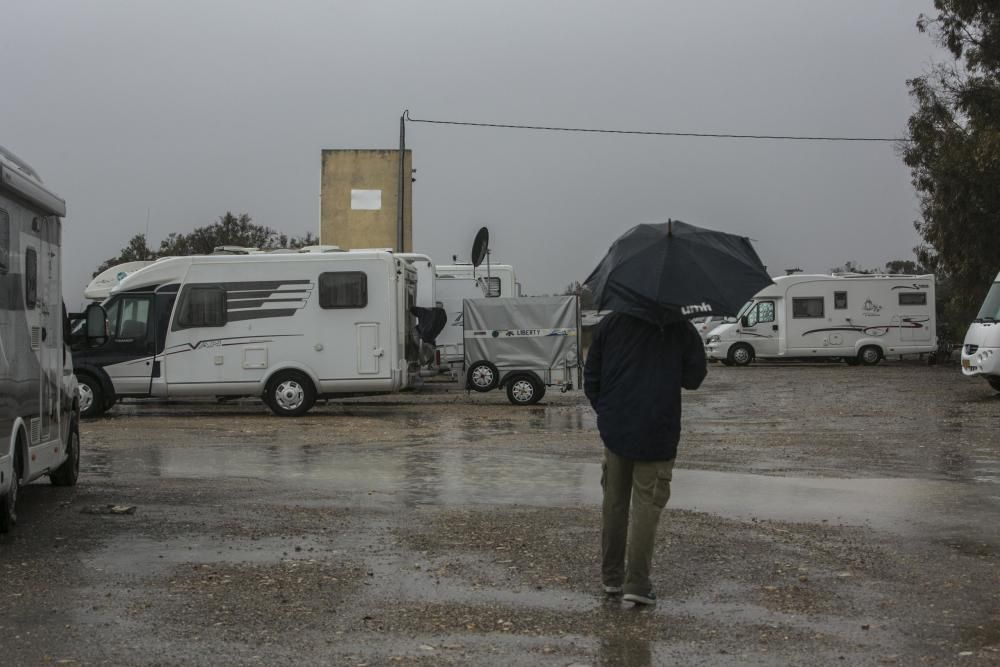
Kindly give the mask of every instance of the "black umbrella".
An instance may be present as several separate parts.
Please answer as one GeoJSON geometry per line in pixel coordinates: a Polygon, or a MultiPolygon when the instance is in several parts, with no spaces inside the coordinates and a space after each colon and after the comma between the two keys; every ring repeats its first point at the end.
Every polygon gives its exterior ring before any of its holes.
{"type": "Polygon", "coordinates": [[[598,309],[627,313],[657,324],[705,315],[735,315],[743,304],[758,291],[772,282],[748,238],[702,228],[679,221],[655,224],[639,224],[618,238],[584,284],[593,291],[598,309]]]}

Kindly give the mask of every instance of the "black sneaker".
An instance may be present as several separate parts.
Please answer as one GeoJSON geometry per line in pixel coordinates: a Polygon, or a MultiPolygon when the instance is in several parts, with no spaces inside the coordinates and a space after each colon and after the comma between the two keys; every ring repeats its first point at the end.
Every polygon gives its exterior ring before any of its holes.
{"type": "Polygon", "coordinates": [[[656,594],[651,590],[645,594],[629,593],[624,594],[623,599],[625,601],[632,602],[637,605],[656,605],[656,594]]]}

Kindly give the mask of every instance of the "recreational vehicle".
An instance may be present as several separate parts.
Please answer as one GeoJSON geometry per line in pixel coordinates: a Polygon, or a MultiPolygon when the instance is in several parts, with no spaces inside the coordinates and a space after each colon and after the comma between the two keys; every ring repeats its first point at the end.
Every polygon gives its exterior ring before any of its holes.
{"type": "Polygon", "coordinates": [[[437,365],[440,369],[458,371],[464,362],[463,315],[463,301],[467,299],[520,296],[513,267],[509,265],[474,266],[470,264],[437,265],[435,282],[436,300],[447,313],[447,323],[437,338],[437,365]]]}
{"type": "Polygon", "coordinates": [[[937,348],[935,305],[935,284],[933,275],[912,276],[857,274],[831,275],[796,275],[778,277],[742,308],[736,322],[719,325],[709,334],[706,345],[707,356],[728,365],[747,365],[756,358],[795,358],[828,357],[840,358],[850,365],[874,365],[887,355],[898,355],[932,353],[937,348]]]}
{"type": "Polygon", "coordinates": [[[80,451],[76,382],[73,376],[71,357],[64,345],[65,310],[61,290],[61,219],[66,213],[65,202],[43,185],[35,170],[7,150],[0,147],[0,532],[7,532],[16,521],[19,487],[47,474],[53,485],[74,485],[77,481],[80,451]]]}
{"type": "Polygon", "coordinates": [[[75,356],[75,369],[80,385],[81,409],[85,416],[99,415],[121,397],[261,396],[276,415],[291,416],[307,413],[317,398],[347,394],[396,392],[411,385],[418,372],[419,341],[416,330],[417,271],[409,262],[385,251],[353,251],[345,252],[193,256],[162,259],[124,278],[105,303],[111,337],[101,345],[83,344],[75,356]]]}
{"type": "Polygon", "coordinates": [[[998,274],[987,295],[976,318],[970,326],[965,338],[961,354],[962,372],[967,376],[979,376],[984,378],[994,390],[1000,391],[1000,274],[998,274]]]}

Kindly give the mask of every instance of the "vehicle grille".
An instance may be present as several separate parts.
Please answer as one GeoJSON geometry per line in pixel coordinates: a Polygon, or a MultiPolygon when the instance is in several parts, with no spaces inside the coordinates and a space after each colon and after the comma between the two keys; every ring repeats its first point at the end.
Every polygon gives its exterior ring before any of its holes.
{"type": "Polygon", "coordinates": [[[971,355],[977,352],[979,346],[971,344],[969,344],[965,346],[965,350],[966,354],[971,355]]]}

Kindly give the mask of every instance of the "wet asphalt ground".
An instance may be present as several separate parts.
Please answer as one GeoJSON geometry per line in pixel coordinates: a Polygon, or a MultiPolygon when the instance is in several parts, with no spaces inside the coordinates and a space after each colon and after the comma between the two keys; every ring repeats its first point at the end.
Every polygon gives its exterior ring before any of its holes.
{"type": "Polygon", "coordinates": [[[258,402],[126,403],[84,426],[80,485],[60,490],[40,481],[23,489],[19,527],[0,539],[0,664],[163,665],[187,664],[504,665],[1000,664],[1000,398],[984,383],[963,378],[957,368],[892,362],[871,368],[823,364],[760,364],[747,368],[713,367],[701,391],[685,393],[684,431],[670,503],[663,516],[654,567],[659,606],[637,609],[601,594],[598,559],[601,446],[592,412],[580,392],[551,393],[535,408],[515,408],[500,394],[472,395],[434,385],[418,393],[329,403],[296,420],[275,418],[258,402]],[[108,505],[135,506],[133,514],[89,513],[108,505]]]}

